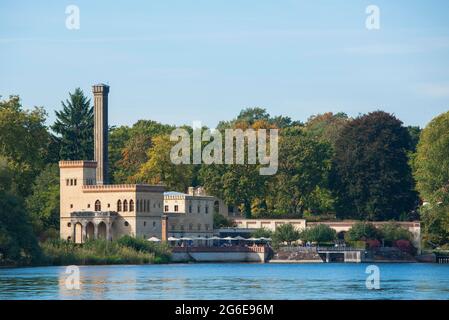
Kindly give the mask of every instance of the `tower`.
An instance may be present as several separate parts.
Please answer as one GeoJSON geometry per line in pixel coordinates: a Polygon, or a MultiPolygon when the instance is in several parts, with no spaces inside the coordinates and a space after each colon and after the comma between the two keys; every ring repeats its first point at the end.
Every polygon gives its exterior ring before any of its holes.
{"type": "Polygon", "coordinates": [[[94,159],[97,163],[96,174],[96,180],[98,185],[108,184],[108,100],[109,86],[104,84],[98,84],[93,86],[94,104],[94,159]]]}

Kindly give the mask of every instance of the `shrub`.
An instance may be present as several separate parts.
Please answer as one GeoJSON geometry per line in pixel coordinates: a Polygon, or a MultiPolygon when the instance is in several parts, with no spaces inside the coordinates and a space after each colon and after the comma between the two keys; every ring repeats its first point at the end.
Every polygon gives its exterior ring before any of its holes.
{"type": "Polygon", "coordinates": [[[380,231],[382,235],[385,245],[392,246],[395,241],[400,240],[406,240],[410,241],[412,238],[412,234],[406,229],[402,227],[398,224],[394,222],[390,222],[392,223],[385,224],[381,226],[380,231]]]}
{"type": "Polygon", "coordinates": [[[400,250],[404,252],[406,252],[412,255],[413,255],[416,253],[416,249],[409,240],[398,240],[394,242],[394,246],[398,248],[400,250]]]}
{"type": "Polygon", "coordinates": [[[366,241],[366,244],[369,249],[375,249],[380,247],[381,245],[380,241],[376,239],[370,239],[366,241]]]}
{"type": "Polygon", "coordinates": [[[306,241],[321,243],[327,242],[331,242],[335,240],[337,236],[335,230],[324,224],[319,224],[315,226],[308,229],[303,230],[300,235],[301,240],[306,241]]]}

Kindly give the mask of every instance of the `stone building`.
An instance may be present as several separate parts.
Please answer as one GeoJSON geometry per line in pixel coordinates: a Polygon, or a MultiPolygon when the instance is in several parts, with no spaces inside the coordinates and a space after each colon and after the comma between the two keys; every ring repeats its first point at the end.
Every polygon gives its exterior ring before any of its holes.
{"type": "Polygon", "coordinates": [[[60,238],[83,244],[88,239],[102,238],[111,240],[126,235],[148,238],[155,237],[164,240],[170,235],[209,236],[213,235],[213,207],[215,197],[169,193],[164,194],[165,189],[162,185],[128,184],[110,185],[108,177],[108,101],[109,86],[103,84],[93,85],[94,103],[94,160],[60,161],[60,238]]]}

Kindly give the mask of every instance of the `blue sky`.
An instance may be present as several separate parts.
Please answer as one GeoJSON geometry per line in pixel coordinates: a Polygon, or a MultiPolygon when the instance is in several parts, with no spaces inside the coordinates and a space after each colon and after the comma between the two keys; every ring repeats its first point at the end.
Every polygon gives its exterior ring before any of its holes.
{"type": "Polygon", "coordinates": [[[49,124],[54,120],[54,110],[60,108],[60,101],[78,86],[91,96],[91,85],[100,81],[111,85],[109,117],[110,125],[129,125],[140,119],[150,119],[177,125],[198,121],[213,127],[221,120],[234,118],[243,107],[264,107],[273,115],[286,115],[303,122],[311,115],[328,111],[343,111],[352,116],[378,109],[393,113],[407,124],[424,126],[435,116],[449,109],[449,0],[343,1],[246,0],[242,1],[221,0],[107,1],[38,1],[2,0],[0,4],[0,95],[20,94],[25,106],[43,105],[49,113],[49,124]],[[372,3],[380,8],[380,30],[365,29],[366,7],[372,3]],[[68,30],[65,25],[67,5],[76,4],[80,10],[80,30],[68,30]]]}

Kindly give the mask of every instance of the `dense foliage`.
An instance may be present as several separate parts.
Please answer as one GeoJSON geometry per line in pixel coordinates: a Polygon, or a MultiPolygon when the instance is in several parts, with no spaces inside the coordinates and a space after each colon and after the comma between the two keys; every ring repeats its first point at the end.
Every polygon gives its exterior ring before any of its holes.
{"type": "Polygon", "coordinates": [[[324,224],[319,224],[317,225],[306,229],[302,231],[300,235],[300,239],[304,242],[315,242],[319,244],[322,243],[327,243],[332,242],[336,239],[337,235],[335,230],[324,224]]]}

